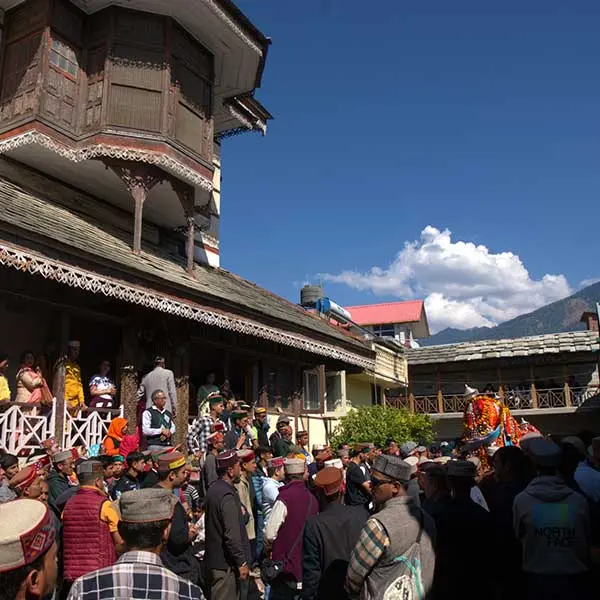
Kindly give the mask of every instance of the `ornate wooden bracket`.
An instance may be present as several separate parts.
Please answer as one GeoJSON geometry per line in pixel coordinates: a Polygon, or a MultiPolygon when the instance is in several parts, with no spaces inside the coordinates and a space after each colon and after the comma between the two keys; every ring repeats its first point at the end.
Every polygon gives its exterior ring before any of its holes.
{"type": "Polygon", "coordinates": [[[133,198],[135,204],[134,219],[134,229],[133,252],[140,255],[141,248],[143,205],[150,190],[157,184],[165,180],[168,176],[157,168],[143,163],[123,162],[111,162],[104,162],[125,184],[133,198]]]}

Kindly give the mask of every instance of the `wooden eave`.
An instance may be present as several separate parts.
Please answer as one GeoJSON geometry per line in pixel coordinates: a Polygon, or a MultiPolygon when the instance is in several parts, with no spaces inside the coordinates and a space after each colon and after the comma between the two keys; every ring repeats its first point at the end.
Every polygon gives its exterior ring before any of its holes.
{"type": "Polygon", "coordinates": [[[54,188],[62,200],[61,204],[50,202],[41,194],[25,187],[26,183],[0,179],[0,263],[46,277],[53,278],[86,289],[161,310],[161,296],[170,313],[217,326],[221,323],[238,332],[258,335],[279,342],[366,368],[374,367],[374,353],[368,346],[291,303],[230,272],[197,264],[192,274],[187,274],[183,257],[166,254],[163,249],[148,243],[143,243],[141,255],[135,256],[131,250],[131,233],[81,213],[75,200],[82,193],[46,178],[40,174],[38,178],[54,188]],[[61,268],[67,273],[63,278],[61,268]]]}

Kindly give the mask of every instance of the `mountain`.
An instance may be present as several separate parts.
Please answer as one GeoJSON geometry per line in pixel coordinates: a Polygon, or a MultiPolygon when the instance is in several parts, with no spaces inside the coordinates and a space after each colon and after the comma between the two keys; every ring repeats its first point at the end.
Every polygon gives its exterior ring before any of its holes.
{"type": "Polygon", "coordinates": [[[586,311],[595,310],[596,303],[600,301],[600,281],[585,288],[562,300],[549,304],[534,311],[505,322],[493,327],[483,327],[461,330],[450,328],[445,329],[430,337],[419,341],[421,345],[426,346],[493,339],[503,339],[563,332],[585,329],[585,325],[580,322],[582,313],[586,311]]]}

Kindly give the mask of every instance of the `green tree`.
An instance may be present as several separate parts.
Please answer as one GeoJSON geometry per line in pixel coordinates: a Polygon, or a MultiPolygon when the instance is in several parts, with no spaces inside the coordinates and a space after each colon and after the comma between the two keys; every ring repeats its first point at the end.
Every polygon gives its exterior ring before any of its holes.
{"type": "Polygon", "coordinates": [[[408,440],[421,441],[428,443],[432,441],[434,436],[429,415],[412,413],[405,409],[399,409],[383,406],[361,406],[348,412],[340,421],[333,433],[331,440],[332,447],[345,443],[351,444],[363,442],[371,442],[380,447],[384,447],[386,439],[391,437],[400,444],[408,440]]]}

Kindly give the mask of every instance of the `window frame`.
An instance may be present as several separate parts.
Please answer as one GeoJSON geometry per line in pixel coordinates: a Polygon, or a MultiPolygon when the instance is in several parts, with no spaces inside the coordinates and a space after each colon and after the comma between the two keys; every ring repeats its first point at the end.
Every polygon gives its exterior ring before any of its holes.
{"type": "Polygon", "coordinates": [[[78,82],[81,70],[80,62],[78,54],[80,50],[74,45],[69,42],[61,36],[56,34],[51,30],[50,35],[48,51],[48,67],[54,69],[75,82],[78,82]],[[74,64],[77,72],[76,75],[56,64],[52,60],[53,53],[64,59],[70,64],[74,64]],[[74,54],[75,62],[61,51],[54,47],[55,42],[74,54]]]}

